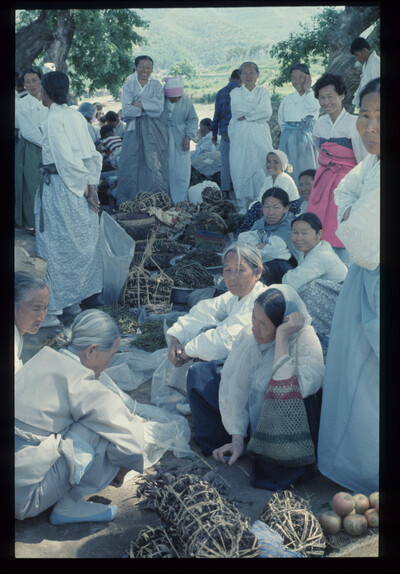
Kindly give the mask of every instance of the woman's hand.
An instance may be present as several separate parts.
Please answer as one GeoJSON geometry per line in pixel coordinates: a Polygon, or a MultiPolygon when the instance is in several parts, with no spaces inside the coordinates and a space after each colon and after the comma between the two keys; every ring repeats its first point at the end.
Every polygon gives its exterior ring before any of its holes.
{"type": "Polygon", "coordinates": [[[266,246],[266,243],[258,243],[256,246],[257,248],[261,250],[262,249],[266,246]]]}
{"type": "Polygon", "coordinates": [[[189,150],[190,146],[190,138],[189,136],[185,136],[182,142],[181,146],[183,151],[185,151],[189,150]]]}
{"type": "Polygon", "coordinates": [[[100,201],[98,197],[98,194],[96,186],[92,185],[88,185],[86,189],[84,194],[87,199],[89,206],[95,213],[99,213],[100,209],[100,201]]]}
{"type": "Polygon", "coordinates": [[[176,337],[170,337],[170,346],[168,354],[168,358],[172,364],[176,367],[181,366],[192,359],[192,358],[185,353],[184,348],[176,337]]]}
{"type": "Polygon", "coordinates": [[[142,109],[142,110],[144,109],[143,106],[142,102],[139,100],[137,100],[133,102],[133,105],[142,109]]]}
{"type": "Polygon", "coordinates": [[[305,93],[309,93],[311,90],[311,82],[312,84],[311,75],[307,73],[304,84],[304,89],[305,93]]]}
{"type": "Polygon", "coordinates": [[[229,459],[228,464],[230,465],[234,464],[239,457],[243,454],[244,448],[244,438],[239,435],[232,435],[232,442],[224,445],[216,449],[212,452],[213,458],[218,462],[224,463],[226,462],[225,458],[227,455],[231,455],[229,459]]]}
{"type": "Polygon", "coordinates": [[[292,334],[297,332],[304,326],[305,322],[304,315],[300,312],[293,312],[286,316],[282,324],[278,327],[276,332],[276,336],[282,336],[287,339],[292,334]]]}

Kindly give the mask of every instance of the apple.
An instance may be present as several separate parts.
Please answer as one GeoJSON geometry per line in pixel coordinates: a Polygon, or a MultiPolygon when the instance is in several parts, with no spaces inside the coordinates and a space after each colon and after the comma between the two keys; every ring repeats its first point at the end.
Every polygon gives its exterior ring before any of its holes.
{"type": "Polygon", "coordinates": [[[379,491],[377,491],[372,493],[371,493],[369,497],[370,505],[372,507],[374,507],[376,501],[379,501],[379,491]]]}
{"type": "Polygon", "coordinates": [[[378,511],[374,508],[371,508],[366,511],[364,515],[367,521],[369,527],[378,527],[379,525],[379,515],[378,511]]]}
{"type": "Polygon", "coordinates": [[[339,492],[335,494],[332,500],[332,508],[338,515],[343,517],[349,514],[353,511],[355,507],[355,503],[352,495],[348,493],[344,492],[339,492]]]}
{"type": "Polygon", "coordinates": [[[367,530],[368,524],[367,519],[364,515],[358,514],[353,515],[347,515],[343,520],[343,525],[344,529],[349,535],[354,536],[359,536],[363,534],[367,530]]]}
{"type": "Polygon", "coordinates": [[[356,513],[360,514],[364,514],[366,510],[370,507],[370,503],[369,499],[366,495],[362,494],[354,494],[353,497],[355,505],[355,509],[356,513]]]}
{"type": "Polygon", "coordinates": [[[325,534],[331,534],[329,535],[337,534],[340,530],[342,526],[342,519],[334,510],[329,510],[322,513],[319,518],[319,521],[323,530],[325,534]]]}

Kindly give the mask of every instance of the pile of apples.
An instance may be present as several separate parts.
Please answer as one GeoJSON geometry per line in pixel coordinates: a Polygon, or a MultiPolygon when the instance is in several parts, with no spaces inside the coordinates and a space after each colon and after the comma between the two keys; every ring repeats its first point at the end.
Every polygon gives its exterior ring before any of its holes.
{"type": "Polygon", "coordinates": [[[333,498],[331,503],[332,509],[322,513],[319,517],[319,521],[325,534],[331,535],[339,533],[343,528],[347,534],[354,536],[359,536],[366,532],[368,527],[379,527],[379,492],[374,492],[367,496],[363,494],[356,494],[352,495],[346,492],[338,492],[333,498]]]}

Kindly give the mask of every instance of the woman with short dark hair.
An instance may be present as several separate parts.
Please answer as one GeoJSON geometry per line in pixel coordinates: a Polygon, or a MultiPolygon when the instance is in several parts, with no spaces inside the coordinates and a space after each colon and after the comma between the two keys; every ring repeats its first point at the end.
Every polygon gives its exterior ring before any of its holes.
{"type": "Polygon", "coordinates": [[[366,157],[367,153],[356,127],[357,117],[349,113],[343,107],[343,103],[346,93],[346,87],[340,75],[327,73],[320,77],[314,86],[314,92],[325,114],[319,117],[314,126],[313,135],[315,145],[319,153],[318,160],[319,166],[314,179],[313,188],[311,192],[306,211],[316,213],[321,220],[323,227],[322,239],[330,243],[336,253],[345,263],[349,264],[348,256],[341,241],[336,237],[337,221],[337,207],[334,200],[334,191],[341,179],[361,161],[366,157]]]}
{"type": "Polygon", "coordinates": [[[39,257],[47,260],[46,279],[50,292],[47,326],[59,324],[58,316],[64,313],[79,314],[81,301],[101,292],[103,287],[103,270],[99,242],[99,202],[97,191],[102,165],[102,156],[96,150],[87,128],[87,121],[81,113],[68,107],[69,77],[61,71],[46,73],[42,79],[42,101],[49,109],[49,115],[43,127],[43,152],[42,181],[35,200],[36,232],[36,251],[39,257]]]}

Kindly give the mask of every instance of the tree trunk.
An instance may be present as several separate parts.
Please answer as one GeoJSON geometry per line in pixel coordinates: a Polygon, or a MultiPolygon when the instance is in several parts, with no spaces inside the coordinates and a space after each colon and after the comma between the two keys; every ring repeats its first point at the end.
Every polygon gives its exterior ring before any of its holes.
{"type": "Polygon", "coordinates": [[[57,28],[52,37],[43,47],[44,49],[44,56],[45,62],[54,62],[56,70],[60,71],[67,72],[66,58],[67,58],[72,42],[75,28],[75,24],[72,10],[57,10],[57,28]]]}
{"type": "Polygon", "coordinates": [[[351,102],[360,81],[361,71],[361,66],[355,66],[356,62],[354,57],[350,52],[350,46],[353,40],[358,37],[368,28],[374,23],[378,21],[380,16],[380,11],[378,6],[346,6],[343,12],[340,13],[338,23],[334,30],[329,33],[328,40],[330,51],[330,61],[325,73],[341,74],[347,89],[347,94],[343,102],[344,107],[351,113],[354,108],[351,102]]]}
{"type": "Polygon", "coordinates": [[[51,40],[52,34],[48,28],[47,23],[47,10],[42,10],[38,19],[33,22],[29,25],[22,28],[16,33],[15,67],[15,71],[22,75],[23,71],[31,67],[35,59],[39,56],[43,49],[43,43],[51,40]]]}

